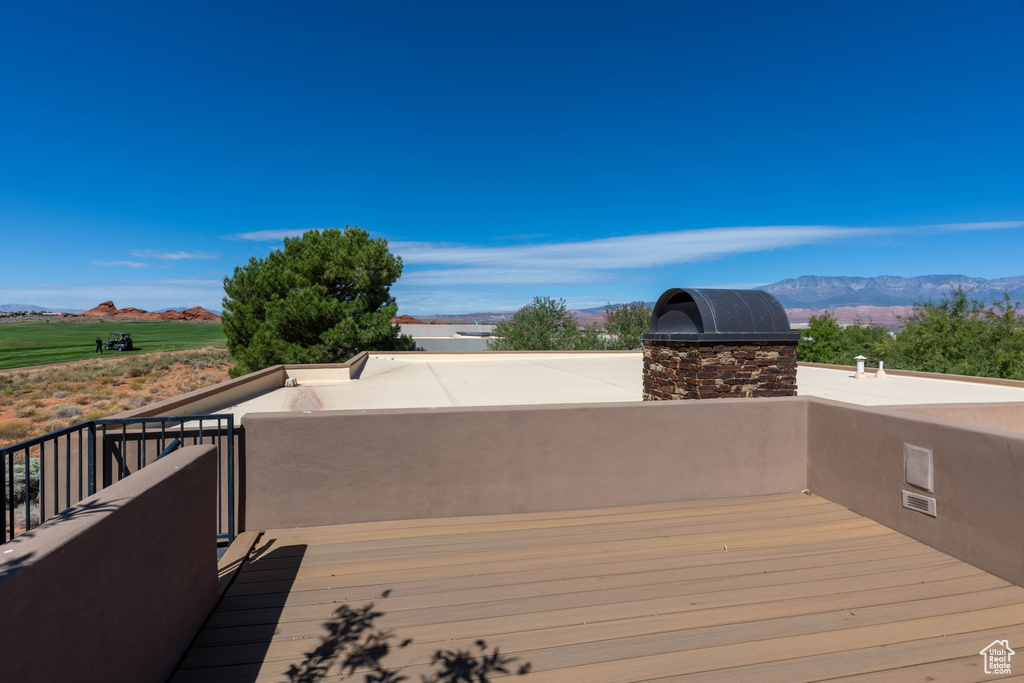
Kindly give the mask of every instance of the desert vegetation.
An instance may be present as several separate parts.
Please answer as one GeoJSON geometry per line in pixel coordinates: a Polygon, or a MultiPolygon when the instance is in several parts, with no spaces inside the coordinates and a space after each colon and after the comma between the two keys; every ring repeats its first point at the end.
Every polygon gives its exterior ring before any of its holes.
{"type": "Polygon", "coordinates": [[[109,416],[224,381],[232,365],[225,349],[198,349],[193,350],[81,361],[42,368],[0,372],[0,448],[80,422],[109,416]]]}
{"type": "Polygon", "coordinates": [[[828,313],[812,317],[798,348],[799,361],[851,365],[855,355],[863,355],[876,362],[881,360],[890,368],[942,373],[1024,380],[1024,323],[1016,303],[1007,294],[991,303],[970,297],[970,292],[958,287],[937,302],[928,301],[916,302],[910,315],[900,321],[905,325],[898,334],[893,335],[880,328],[861,324],[843,327],[828,313]]]}
{"type": "MultiPolygon", "coordinates": [[[[232,364],[225,349],[199,349],[193,350],[72,362],[41,368],[0,372],[0,447],[8,446],[82,422],[110,416],[226,380],[232,364]]],[[[14,453],[13,473],[9,470],[2,484],[6,487],[13,484],[14,523],[19,530],[26,526],[23,504],[27,497],[31,502],[32,525],[39,524],[39,447],[34,445],[27,453],[23,450],[14,453]]]]}
{"type": "Polygon", "coordinates": [[[498,323],[488,344],[490,350],[634,350],[642,348],[641,336],[648,328],[652,309],[641,302],[633,302],[621,306],[607,305],[603,330],[595,325],[581,325],[563,299],[555,299],[548,297],[535,297],[532,302],[516,311],[510,319],[498,323]]]}

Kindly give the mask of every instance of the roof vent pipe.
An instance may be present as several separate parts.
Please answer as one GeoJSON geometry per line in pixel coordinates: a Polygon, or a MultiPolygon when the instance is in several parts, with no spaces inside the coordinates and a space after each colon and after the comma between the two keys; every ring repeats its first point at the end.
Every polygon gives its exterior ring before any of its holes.
{"type": "Polygon", "coordinates": [[[879,360],[877,372],[873,375],[875,379],[884,379],[888,376],[884,370],[884,362],[879,360]]]}
{"type": "Polygon", "coordinates": [[[866,359],[863,355],[859,355],[854,358],[856,361],[856,370],[855,379],[865,379],[865,363],[866,359]]]}

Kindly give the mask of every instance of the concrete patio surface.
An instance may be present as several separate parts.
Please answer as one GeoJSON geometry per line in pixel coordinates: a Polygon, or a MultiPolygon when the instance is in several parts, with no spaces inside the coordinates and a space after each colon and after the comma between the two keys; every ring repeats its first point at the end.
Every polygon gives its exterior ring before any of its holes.
{"type": "MultiPolygon", "coordinates": [[[[371,355],[357,379],[334,379],[328,369],[320,377],[300,382],[300,386],[279,388],[220,411],[233,413],[238,417],[251,412],[270,412],[470,406],[625,402],[641,400],[642,360],[641,353],[544,353],[504,354],[485,352],[477,354],[445,354],[371,355]]],[[[884,379],[875,379],[871,370],[865,379],[854,379],[853,371],[801,366],[798,371],[798,394],[869,406],[950,403],[1024,402],[1024,388],[942,379],[889,375],[884,379]]]]}

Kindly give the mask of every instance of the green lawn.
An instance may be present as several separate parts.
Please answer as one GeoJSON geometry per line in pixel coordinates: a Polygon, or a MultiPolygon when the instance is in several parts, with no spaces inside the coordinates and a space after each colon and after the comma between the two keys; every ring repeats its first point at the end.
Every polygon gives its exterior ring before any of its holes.
{"type": "Polygon", "coordinates": [[[49,320],[13,323],[0,323],[0,369],[12,368],[91,358],[95,357],[95,337],[101,337],[105,342],[112,332],[125,332],[131,334],[136,350],[127,352],[105,350],[103,357],[122,357],[150,352],[179,350],[207,347],[226,348],[226,341],[221,323],[193,323],[174,321],[121,321],[85,322],[62,320],[49,320]]]}

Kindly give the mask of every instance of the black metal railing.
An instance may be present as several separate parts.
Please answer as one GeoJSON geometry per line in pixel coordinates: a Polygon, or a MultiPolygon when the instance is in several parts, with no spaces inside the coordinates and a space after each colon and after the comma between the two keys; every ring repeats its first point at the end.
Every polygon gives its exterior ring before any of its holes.
{"type": "Polygon", "coordinates": [[[98,419],[75,425],[0,449],[3,477],[0,495],[4,515],[0,545],[39,525],[87,497],[157,460],[182,445],[214,444],[217,448],[218,470],[218,495],[217,528],[219,542],[230,542],[235,536],[236,506],[235,464],[237,432],[232,414],[147,417],[98,419]]]}

